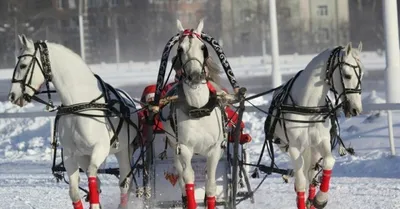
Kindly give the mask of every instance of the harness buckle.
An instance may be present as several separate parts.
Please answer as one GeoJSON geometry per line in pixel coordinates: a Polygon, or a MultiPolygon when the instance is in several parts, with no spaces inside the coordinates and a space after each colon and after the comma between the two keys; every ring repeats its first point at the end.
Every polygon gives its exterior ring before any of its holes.
{"type": "Polygon", "coordinates": [[[181,149],[180,144],[177,144],[175,151],[176,156],[177,155],[180,155],[181,153],[181,149]]]}

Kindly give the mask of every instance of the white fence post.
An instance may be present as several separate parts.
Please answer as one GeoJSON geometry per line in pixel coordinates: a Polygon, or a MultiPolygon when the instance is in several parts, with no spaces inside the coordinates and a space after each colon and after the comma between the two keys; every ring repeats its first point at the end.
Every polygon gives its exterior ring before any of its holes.
{"type": "MultiPolygon", "coordinates": [[[[398,82],[396,81],[400,76],[400,64],[399,60],[400,55],[398,30],[397,1],[395,0],[384,0],[383,3],[383,15],[385,31],[386,58],[386,83],[387,87],[386,92],[386,97],[387,103],[400,103],[400,86],[397,85],[398,82]]],[[[392,114],[390,110],[388,112],[388,120],[389,142],[391,147],[391,151],[392,155],[395,155],[395,148],[393,136],[392,118],[392,114]]]]}

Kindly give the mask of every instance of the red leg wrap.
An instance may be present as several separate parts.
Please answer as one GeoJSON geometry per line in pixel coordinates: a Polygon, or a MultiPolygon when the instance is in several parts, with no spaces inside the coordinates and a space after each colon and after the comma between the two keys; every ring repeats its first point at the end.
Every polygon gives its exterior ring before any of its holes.
{"type": "Polygon", "coordinates": [[[187,209],[196,209],[197,205],[196,203],[194,190],[195,188],[194,189],[194,184],[186,184],[185,186],[186,190],[187,200],[187,209]]]}
{"type": "Polygon", "coordinates": [[[297,192],[297,208],[300,209],[306,209],[305,198],[305,192],[297,192]]]}
{"type": "Polygon", "coordinates": [[[309,200],[313,200],[316,194],[316,187],[312,184],[310,184],[309,187],[309,193],[308,198],[309,200]]]}
{"type": "Polygon", "coordinates": [[[81,201],[82,200],[78,200],[78,201],[73,203],[73,205],[74,209],[84,209],[83,205],[81,201]]]}
{"type": "Polygon", "coordinates": [[[321,183],[320,187],[320,191],[324,192],[328,192],[329,188],[330,179],[331,179],[332,170],[323,170],[322,182],[321,183]]]}
{"type": "Polygon", "coordinates": [[[125,194],[121,194],[120,201],[120,205],[123,207],[127,206],[128,200],[128,195],[126,192],[125,194]]]}
{"type": "Polygon", "coordinates": [[[216,200],[215,196],[211,197],[207,197],[207,209],[215,209],[216,205],[216,200]]]}
{"type": "Polygon", "coordinates": [[[99,196],[97,184],[97,180],[96,177],[90,177],[88,178],[89,184],[89,200],[90,204],[99,204],[99,196]]]}

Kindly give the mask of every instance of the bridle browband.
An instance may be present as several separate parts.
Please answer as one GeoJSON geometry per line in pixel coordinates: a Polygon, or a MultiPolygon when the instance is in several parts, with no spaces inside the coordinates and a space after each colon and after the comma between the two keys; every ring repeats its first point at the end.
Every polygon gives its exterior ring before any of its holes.
{"type": "Polygon", "coordinates": [[[47,108],[55,108],[51,99],[51,93],[56,92],[50,90],[50,83],[53,77],[51,69],[47,44],[41,40],[34,43],[35,50],[33,54],[25,54],[18,57],[18,61],[14,69],[12,80],[11,83],[20,83],[24,99],[29,102],[33,99],[34,100],[47,106],[47,108]],[[34,72],[35,66],[37,64],[45,80],[47,91],[40,91],[40,86],[38,90],[32,86],[32,80],[34,72]],[[16,80],[15,76],[17,69],[20,65],[19,64],[22,58],[31,56],[32,60],[27,67],[27,72],[21,80],[16,80]],[[47,93],[49,101],[46,102],[37,96],[37,94],[47,93]],[[35,93],[31,96],[25,92],[26,88],[29,88],[35,93]],[[39,51],[40,63],[36,56],[39,51]]]}

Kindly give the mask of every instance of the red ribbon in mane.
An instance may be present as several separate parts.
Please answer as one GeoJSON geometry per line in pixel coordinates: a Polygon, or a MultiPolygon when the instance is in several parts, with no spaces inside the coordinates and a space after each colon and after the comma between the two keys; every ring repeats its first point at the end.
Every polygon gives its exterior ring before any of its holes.
{"type": "Polygon", "coordinates": [[[195,32],[190,29],[187,29],[183,31],[182,36],[182,37],[187,36],[193,36],[191,37],[195,36],[200,39],[201,39],[201,35],[200,34],[195,32]]]}

